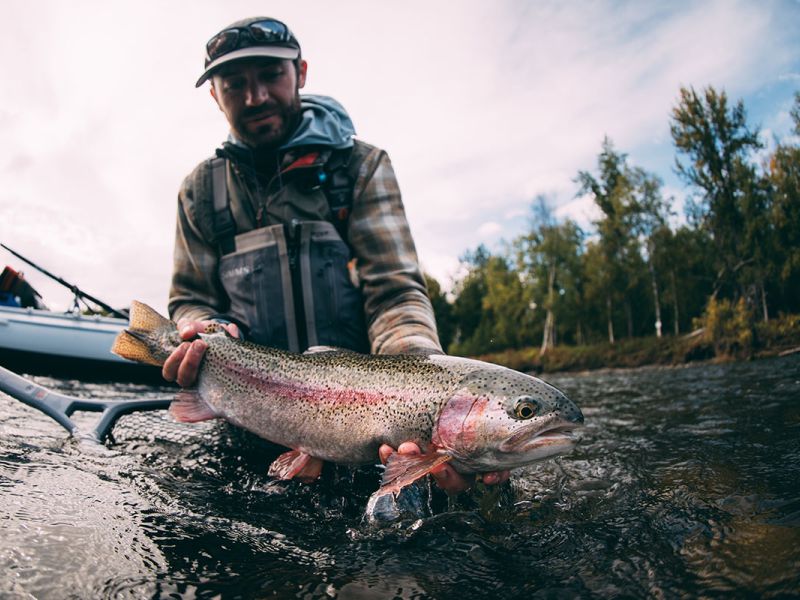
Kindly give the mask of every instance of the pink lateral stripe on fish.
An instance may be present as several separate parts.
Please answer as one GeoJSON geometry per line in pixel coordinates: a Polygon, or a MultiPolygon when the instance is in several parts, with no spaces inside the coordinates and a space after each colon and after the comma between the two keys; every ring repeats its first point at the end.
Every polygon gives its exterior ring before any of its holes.
{"type": "MultiPolygon", "coordinates": [[[[208,345],[195,388],[181,392],[170,410],[184,420],[221,417],[272,442],[291,448],[269,472],[289,479],[309,456],[344,464],[378,463],[378,448],[385,443],[395,447],[406,441],[416,442],[426,454],[415,457],[391,455],[379,494],[396,492],[447,460],[461,473],[476,473],[516,468],[568,451],[574,446],[573,430],[583,424],[583,414],[560,390],[535,377],[486,362],[437,354],[384,356],[368,355],[333,349],[299,355],[235,339],[216,328],[200,336],[208,345]]],[[[160,365],[181,342],[176,325],[140,302],[132,302],[129,328],[117,336],[112,351],[126,358],[160,365]]]]}
{"type": "Polygon", "coordinates": [[[398,398],[406,398],[405,390],[399,389],[385,389],[380,391],[374,390],[339,387],[335,383],[328,386],[313,386],[295,380],[278,378],[237,365],[226,365],[225,369],[240,378],[243,383],[252,384],[253,388],[289,400],[307,401],[328,404],[343,403],[349,404],[356,403],[370,405],[385,402],[387,397],[398,398]]]}

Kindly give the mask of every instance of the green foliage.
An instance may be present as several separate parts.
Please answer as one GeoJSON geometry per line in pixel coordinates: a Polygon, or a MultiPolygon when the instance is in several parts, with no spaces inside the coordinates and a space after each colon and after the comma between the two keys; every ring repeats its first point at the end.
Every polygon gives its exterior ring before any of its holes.
{"type": "Polygon", "coordinates": [[[530,347],[516,349],[506,349],[491,353],[482,353],[475,355],[479,359],[508,367],[517,370],[525,372],[537,371],[541,371],[541,362],[539,357],[538,348],[530,347]]]}
{"type": "Polygon", "coordinates": [[[785,282],[800,272],[800,148],[783,146],[778,146],[770,161],[769,175],[774,191],[772,209],[772,220],[777,247],[780,251],[779,262],[779,278],[785,282]]]}
{"type": "Polygon", "coordinates": [[[717,276],[715,282],[715,294],[721,291],[729,297],[735,298],[742,294],[745,287],[763,276],[761,265],[757,264],[757,275],[744,280],[740,279],[740,269],[757,261],[753,253],[761,238],[757,234],[763,226],[765,207],[764,197],[760,192],[755,168],[751,161],[754,152],[762,148],[757,131],[748,128],[744,104],[740,101],[729,108],[726,92],[718,92],[712,87],[707,87],[701,96],[692,88],[681,88],[679,104],[672,111],[671,133],[678,152],[685,157],[684,161],[676,159],[678,173],[700,192],[700,202],[693,204],[693,215],[699,226],[706,228],[715,243],[717,276]]]}
{"type": "Polygon", "coordinates": [[[491,330],[490,348],[518,347],[524,343],[531,342],[524,336],[529,315],[529,302],[524,288],[517,273],[503,257],[493,257],[487,264],[486,273],[487,293],[483,300],[483,310],[494,317],[491,330]]]}
{"type": "MultiPolygon", "coordinates": [[[[450,353],[478,356],[491,352],[490,359],[523,370],[550,370],[664,364],[711,358],[746,358],[800,340],[797,321],[783,314],[800,312],[800,146],[781,142],[765,161],[757,152],[763,149],[758,130],[748,126],[743,102],[730,103],[725,93],[709,87],[700,92],[683,87],[670,119],[678,172],[693,192],[688,204],[688,223],[676,228],[670,227],[670,201],[663,196],[661,178],[634,165],[605,137],[593,171],[579,171],[576,178],[578,194],[590,195],[602,214],[590,231],[582,231],[573,221],[557,219],[543,196],[533,201],[531,226],[497,255],[480,246],[461,257],[464,275],[455,283],[453,304],[447,304],[437,285],[429,284],[443,339],[451,337],[450,353]],[[704,335],[686,334],[693,326],[704,327],[704,335]]],[[[791,113],[800,135],[800,92],[791,113]]]]}
{"type": "MultiPolygon", "coordinates": [[[[770,208],[771,246],[775,278],[773,289],[779,309],[794,311],[800,311],[800,147],[781,144],[775,150],[769,161],[767,175],[770,187],[772,204],[770,208]]],[[[792,112],[796,133],[800,136],[800,92],[795,97],[795,105],[792,112]]]]}
{"type": "Polygon", "coordinates": [[[660,228],[654,235],[656,248],[653,257],[657,272],[661,278],[661,287],[663,291],[665,331],[676,335],[689,330],[692,325],[692,318],[701,314],[713,290],[714,270],[714,257],[713,242],[705,230],[683,226],[674,231],[668,228],[660,228]]]}
{"type": "Polygon", "coordinates": [[[697,337],[690,338],[682,337],[658,338],[651,336],[623,340],[613,345],[606,342],[588,345],[570,346],[558,346],[545,355],[540,357],[534,348],[525,348],[518,350],[509,350],[481,355],[480,359],[523,371],[535,372],[580,371],[604,368],[630,368],[648,365],[660,365],[667,366],[681,364],[694,360],[702,360],[714,358],[713,348],[697,337]]]}
{"type": "Polygon", "coordinates": [[[591,194],[604,216],[595,223],[599,238],[587,257],[592,267],[584,269],[588,276],[587,284],[596,302],[604,304],[608,339],[611,344],[615,341],[615,322],[622,318],[628,337],[636,335],[636,313],[650,312],[637,299],[643,295],[641,289],[654,275],[653,266],[645,263],[643,253],[649,257],[652,252],[652,237],[655,231],[666,223],[667,206],[660,193],[661,180],[641,169],[629,166],[626,155],[615,151],[611,140],[606,136],[598,160],[598,176],[585,171],[579,172],[577,180],[580,185],[579,193],[591,194]]]}
{"type": "Polygon", "coordinates": [[[582,330],[580,308],[583,300],[584,276],[581,254],[584,234],[572,220],[556,223],[544,197],[538,197],[533,206],[533,218],[530,232],[517,238],[513,244],[519,276],[527,291],[532,318],[542,327],[542,352],[550,348],[560,339],[572,339],[582,330]]]}
{"type": "Polygon", "coordinates": [[[800,135],[800,92],[796,92],[794,105],[790,112],[790,114],[794,122],[794,132],[796,135],[800,135]]]}
{"type": "Polygon", "coordinates": [[[761,322],[756,324],[756,338],[758,339],[760,348],[765,348],[781,350],[797,350],[800,346],[800,315],[796,314],[781,314],[776,318],[772,319],[766,323],[761,322]]]}
{"type": "Polygon", "coordinates": [[[704,340],[713,345],[717,357],[742,358],[749,358],[753,355],[755,326],[755,318],[753,308],[741,297],[736,302],[725,299],[719,300],[711,297],[704,313],[698,321],[699,325],[703,327],[704,340]]]}
{"type": "Polygon", "coordinates": [[[424,273],[428,294],[433,307],[439,337],[442,348],[446,351],[449,346],[452,342],[454,336],[456,325],[453,313],[453,307],[443,292],[440,284],[434,277],[427,273],[424,273]]]}
{"type": "Polygon", "coordinates": [[[486,351],[518,346],[530,342],[531,338],[526,335],[529,330],[529,300],[518,274],[503,256],[492,256],[480,250],[480,260],[471,263],[467,274],[457,287],[458,295],[453,307],[453,313],[458,325],[456,340],[452,345],[451,353],[473,355],[486,351]]]}

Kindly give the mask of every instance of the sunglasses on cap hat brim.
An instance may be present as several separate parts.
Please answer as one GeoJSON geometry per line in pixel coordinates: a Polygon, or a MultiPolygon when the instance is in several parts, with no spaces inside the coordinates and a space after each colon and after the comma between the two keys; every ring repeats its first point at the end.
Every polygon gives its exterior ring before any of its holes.
{"type": "Polygon", "coordinates": [[[197,88],[211,77],[213,71],[220,66],[235,60],[253,57],[267,57],[294,60],[300,55],[300,47],[295,37],[285,24],[273,19],[264,19],[239,27],[231,27],[221,31],[210,39],[206,45],[206,51],[205,70],[196,83],[197,88]]]}

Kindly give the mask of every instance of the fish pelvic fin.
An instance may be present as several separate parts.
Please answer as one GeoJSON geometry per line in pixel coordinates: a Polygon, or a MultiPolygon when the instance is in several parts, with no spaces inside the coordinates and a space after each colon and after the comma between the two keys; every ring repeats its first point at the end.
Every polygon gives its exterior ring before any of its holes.
{"type": "Polygon", "coordinates": [[[204,400],[200,396],[197,390],[180,390],[170,405],[169,412],[178,422],[196,422],[208,420],[219,416],[213,408],[204,400]]]}
{"type": "Polygon", "coordinates": [[[129,327],[117,336],[111,348],[111,352],[127,359],[157,366],[161,366],[172,351],[180,341],[175,324],[144,303],[133,301],[130,308],[129,327]]]}
{"type": "Polygon", "coordinates": [[[322,463],[319,459],[315,459],[310,455],[298,450],[292,450],[278,456],[269,467],[268,475],[282,480],[288,480],[294,478],[306,483],[310,483],[319,477],[321,470],[322,463]]]}
{"type": "Polygon", "coordinates": [[[452,455],[433,452],[425,454],[410,455],[393,452],[387,460],[380,488],[374,495],[381,496],[391,493],[396,494],[404,487],[423,477],[440,465],[445,463],[452,459],[452,455]]]}

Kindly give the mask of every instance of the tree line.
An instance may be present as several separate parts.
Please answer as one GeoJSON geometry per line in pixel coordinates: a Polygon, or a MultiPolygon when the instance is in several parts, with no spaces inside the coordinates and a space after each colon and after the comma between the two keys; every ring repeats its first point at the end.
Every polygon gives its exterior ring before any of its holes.
{"type": "MultiPolygon", "coordinates": [[[[623,337],[681,335],[699,327],[726,327],[728,322],[744,323],[743,328],[779,315],[800,313],[800,145],[784,142],[767,154],[758,129],[748,125],[743,101],[729,102],[727,95],[710,87],[700,91],[683,87],[670,115],[670,129],[676,152],[675,170],[691,191],[681,225],[675,226],[671,199],[665,197],[660,177],[630,164],[626,156],[606,136],[594,170],[579,171],[575,179],[578,195],[590,194],[601,215],[587,231],[570,219],[557,219],[544,196],[533,201],[530,230],[505,244],[502,251],[492,253],[482,244],[461,258],[466,273],[456,281],[449,301],[436,280],[427,278],[443,345],[450,353],[472,355],[537,345],[542,355],[557,344],[580,345],[605,341],[612,344],[623,337]]],[[[791,113],[795,134],[800,135],[800,96],[797,92],[791,113]]]]}

